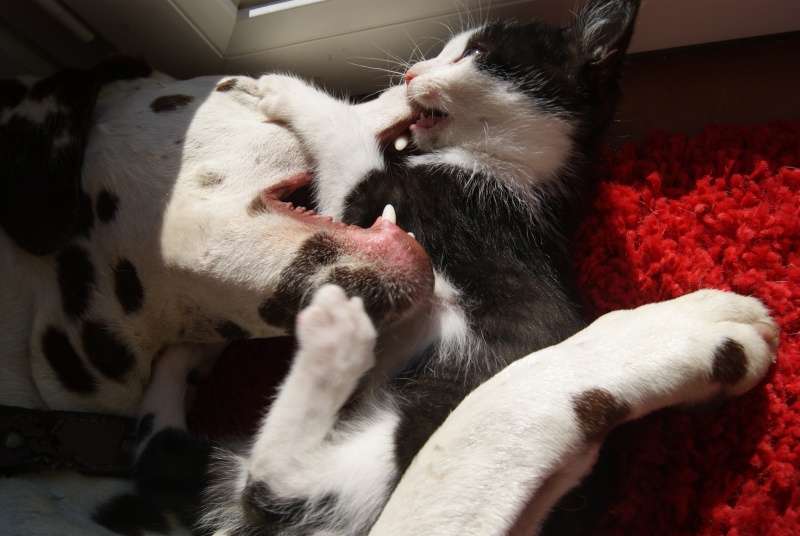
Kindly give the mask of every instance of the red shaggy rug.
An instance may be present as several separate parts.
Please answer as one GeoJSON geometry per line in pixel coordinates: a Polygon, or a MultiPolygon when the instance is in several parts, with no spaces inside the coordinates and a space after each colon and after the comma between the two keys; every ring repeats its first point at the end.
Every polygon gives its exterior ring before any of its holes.
{"type": "MultiPolygon", "coordinates": [[[[701,288],[718,288],[758,297],[769,306],[782,331],[778,361],[766,381],[755,390],[711,412],[697,413],[667,410],[622,427],[613,436],[617,478],[607,513],[599,522],[595,534],[664,534],[749,536],[800,534],[800,233],[800,168],[800,122],[777,122],[767,126],[712,126],[694,137],[653,133],[642,142],[606,151],[599,194],[576,240],[579,250],[577,266],[589,315],[676,297],[701,288]]],[[[255,341],[233,347],[224,357],[215,379],[202,387],[194,413],[196,427],[215,435],[251,430],[284,370],[290,341],[255,341]]]]}

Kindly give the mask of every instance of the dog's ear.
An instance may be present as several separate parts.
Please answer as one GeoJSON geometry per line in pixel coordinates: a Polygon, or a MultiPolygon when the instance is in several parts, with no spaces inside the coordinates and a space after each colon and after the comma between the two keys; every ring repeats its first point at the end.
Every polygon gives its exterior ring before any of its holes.
{"type": "Polygon", "coordinates": [[[110,81],[147,76],[152,71],[141,61],[121,57],[111,59],[91,70],[68,69],[38,80],[12,79],[0,80],[0,225],[23,248],[34,255],[45,255],[56,251],[92,220],[91,202],[81,189],[81,172],[84,150],[92,113],[99,89],[110,81]]]}

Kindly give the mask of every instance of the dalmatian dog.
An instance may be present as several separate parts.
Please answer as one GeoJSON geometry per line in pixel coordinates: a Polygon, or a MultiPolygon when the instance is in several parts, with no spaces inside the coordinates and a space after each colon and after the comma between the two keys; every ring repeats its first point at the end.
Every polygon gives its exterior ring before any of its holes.
{"type": "Polygon", "coordinates": [[[176,82],[131,59],[115,58],[92,70],[67,70],[42,79],[12,79],[0,81],[0,134],[3,172],[0,181],[0,309],[2,374],[0,378],[0,516],[7,534],[109,534],[133,517],[144,520],[148,533],[179,531],[177,523],[147,509],[127,477],[136,442],[134,417],[151,378],[153,359],[168,348],[191,345],[195,356],[215,357],[232,340],[283,335],[292,332],[295,316],[320,285],[333,284],[361,298],[375,325],[400,322],[428,307],[434,282],[429,258],[413,238],[386,219],[365,228],[344,225],[293,206],[286,198],[308,179],[311,165],[287,128],[267,121],[258,109],[257,79],[219,76],[176,82]]]}
{"type": "MultiPolygon", "coordinates": [[[[173,512],[162,510],[127,477],[129,457],[143,452],[139,440],[157,430],[180,425],[180,393],[188,370],[218,355],[229,341],[297,333],[301,350],[280,398],[299,403],[276,408],[265,424],[291,433],[292,417],[325,405],[342,406],[366,374],[373,384],[406,368],[424,337],[409,337],[435,314],[448,313],[456,291],[440,278],[422,247],[386,213],[369,226],[353,227],[305,209],[297,196],[313,180],[326,180],[314,163],[315,146],[297,134],[292,117],[264,117],[264,87],[249,77],[208,77],[176,82],[132,60],[114,59],[90,71],[66,71],[41,80],[19,79],[0,81],[3,175],[0,184],[0,264],[4,278],[0,294],[3,375],[0,379],[0,460],[5,477],[0,483],[0,516],[10,534],[183,534],[188,530],[173,512]],[[131,417],[154,414],[149,426],[136,430],[131,417]],[[345,383],[326,384],[332,372],[345,383]]],[[[777,333],[765,309],[755,300],[710,290],[661,304],[607,315],[563,342],[514,362],[472,392],[449,416],[409,464],[372,529],[372,534],[502,534],[538,525],[551,505],[590,468],[601,440],[613,426],[661,407],[743,392],[759,382],[774,356],[777,333]]],[[[379,100],[355,112],[372,139],[384,144],[394,137],[397,123],[408,122],[408,109],[379,100]]],[[[293,481],[278,464],[257,456],[250,467],[262,476],[293,481]]],[[[304,445],[305,433],[327,436],[330,417],[300,427],[289,445],[304,445]]],[[[276,446],[273,433],[258,436],[254,445],[276,446]]],[[[331,186],[345,193],[353,185],[331,186]]]]}

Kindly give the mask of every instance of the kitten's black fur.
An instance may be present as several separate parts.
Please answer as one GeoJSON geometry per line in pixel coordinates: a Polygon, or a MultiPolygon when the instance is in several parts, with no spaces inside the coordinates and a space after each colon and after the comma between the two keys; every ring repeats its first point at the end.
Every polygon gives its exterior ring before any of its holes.
{"type": "MultiPolygon", "coordinates": [[[[562,341],[585,326],[577,300],[568,238],[580,214],[581,201],[592,189],[590,169],[596,157],[602,133],[612,117],[619,94],[619,70],[630,39],[639,1],[592,2],[575,23],[556,28],[540,22],[500,22],[489,24],[473,35],[466,46],[479,71],[510,84],[530,99],[544,114],[570,123],[571,149],[552,178],[507,182],[491,174],[444,160],[436,161],[437,147],[424,162],[413,156],[373,172],[346,198],[344,221],[368,227],[388,202],[397,209],[399,226],[415,235],[433,261],[434,269],[458,290],[457,305],[464,313],[470,333],[470,345],[450,345],[434,340],[421,355],[414,356],[406,370],[385,384],[385,396],[392,398],[401,415],[395,434],[396,483],[424,443],[468,393],[513,360],[562,341]]],[[[249,481],[242,496],[235,496],[237,461],[233,458],[215,464],[211,501],[227,504],[216,518],[235,517],[242,532],[264,534],[309,534],[326,525],[326,515],[335,519],[338,498],[334,493],[313,504],[275,496],[267,482],[249,481]]],[[[556,514],[546,529],[561,534],[580,514],[568,511],[563,525],[556,514]]],[[[367,532],[379,512],[364,513],[365,521],[345,528],[343,534],[367,532]]],[[[143,482],[156,483],[159,476],[145,470],[143,482]]],[[[582,525],[569,530],[583,533],[588,527],[582,525]]],[[[482,113],[481,103],[474,103],[475,114],[482,113]]],[[[480,162],[485,156],[477,152],[473,157],[480,162]]]]}

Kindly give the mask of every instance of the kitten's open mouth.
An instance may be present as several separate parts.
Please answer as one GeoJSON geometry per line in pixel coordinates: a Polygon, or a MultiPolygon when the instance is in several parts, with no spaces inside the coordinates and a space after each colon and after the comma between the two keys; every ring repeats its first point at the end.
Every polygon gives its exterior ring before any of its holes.
{"type": "Polygon", "coordinates": [[[398,123],[385,131],[379,136],[379,140],[382,146],[386,147],[392,145],[396,151],[404,151],[409,144],[410,139],[414,133],[423,134],[429,132],[448,119],[448,114],[436,109],[421,108],[418,114],[398,123]]]}
{"type": "Polygon", "coordinates": [[[422,111],[414,124],[410,125],[409,130],[413,133],[420,130],[429,130],[437,126],[449,116],[440,110],[430,109],[426,109],[422,111]]]}

